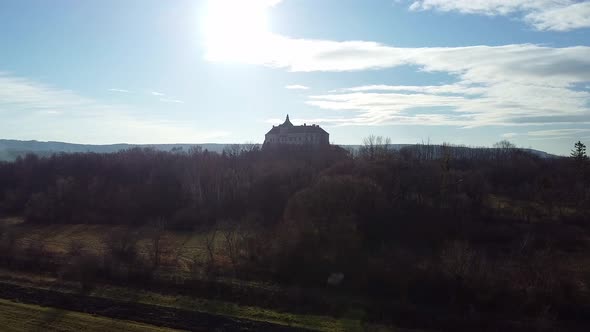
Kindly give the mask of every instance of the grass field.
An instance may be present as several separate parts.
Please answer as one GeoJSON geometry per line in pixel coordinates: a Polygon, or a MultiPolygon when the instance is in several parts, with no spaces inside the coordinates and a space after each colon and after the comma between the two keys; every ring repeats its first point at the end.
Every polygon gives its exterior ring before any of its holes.
{"type": "MultiPolygon", "coordinates": [[[[99,255],[105,250],[104,243],[109,241],[108,234],[132,232],[138,241],[137,246],[141,254],[147,255],[146,251],[149,246],[148,234],[153,230],[148,226],[131,228],[122,226],[75,224],[55,225],[29,225],[24,223],[22,218],[17,217],[0,218],[0,226],[11,233],[16,241],[16,248],[25,249],[33,245],[41,244],[46,252],[59,255],[67,254],[72,242],[82,243],[85,251],[99,255]]],[[[196,261],[205,262],[207,258],[206,237],[211,236],[211,232],[196,231],[192,232],[163,231],[163,238],[168,247],[172,250],[167,257],[163,257],[164,262],[175,259],[171,256],[178,256],[175,263],[180,270],[188,271],[191,262],[196,261]]],[[[222,235],[220,231],[214,238],[214,255],[219,259],[223,260],[225,243],[222,235]]]]}
{"type": "Polygon", "coordinates": [[[158,327],[130,321],[118,320],[58,309],[18,303],[0,299],[0,329],[6,332],[37,331],[50,331],[77,332],[81,331],[94,332],[116,331],[139,332],[165,332],[178,331],[170,329],[158,327]]]}

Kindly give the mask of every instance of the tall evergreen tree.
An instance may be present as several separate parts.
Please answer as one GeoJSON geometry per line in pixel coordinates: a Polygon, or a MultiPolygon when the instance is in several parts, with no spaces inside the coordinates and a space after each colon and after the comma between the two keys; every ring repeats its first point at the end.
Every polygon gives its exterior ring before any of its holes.
{"type": "Polygon", "coordinates": [[[575,143],[574,148],[571,153],[571,157],[578,161],[584,161],[588,159],[588,158],[586,154],[586,146],[581,141],[577,141],[579,142],[575,143]]]}

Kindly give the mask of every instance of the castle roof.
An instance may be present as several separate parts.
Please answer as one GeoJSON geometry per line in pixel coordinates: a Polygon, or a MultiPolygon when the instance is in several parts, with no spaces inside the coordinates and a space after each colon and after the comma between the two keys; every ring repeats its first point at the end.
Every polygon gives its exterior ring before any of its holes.
{"type": "Polygon", "coordinates": [[[317,125],[308,125],[296,126],[291,123],[288,114],[284,123],[278,126],[274,126],[267,134],[273,134],[277,135],[281,134],[281,129],[283,129],[283,134],[293,134],[310,133],[329,134],[323,129],[317,125]]]}
{"type": "Polygon", "coordinates": [[[289,115],[287,114],[285,122],[281,125],[284,126],[292,126],[294,125],[290,122],[289,115]]]}

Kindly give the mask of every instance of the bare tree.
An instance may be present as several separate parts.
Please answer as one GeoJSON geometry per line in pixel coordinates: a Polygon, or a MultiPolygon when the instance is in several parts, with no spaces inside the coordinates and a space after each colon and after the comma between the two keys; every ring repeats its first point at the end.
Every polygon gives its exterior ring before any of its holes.
{"type": "Polygon", "coordinates": [[[493,147],[496,151],[496,158],[500,160],[505,159],[512,156],[516,150],[516,145],[507,140],[503,140],[494,144],[493,147]]]}
{"type": "Polygon", "coordinates": [[[148,245],[149,252],[152,263],[153,268],[157,268],[161,265],[162,257],[170,253],[170,245],[169,241],[166,236],[165,232],[167,221],[163,218],[159,218],[153,222],[152,227],[150,231],[149,238],[150,241],[148,245]]]}
{"type": "Polygon", "coordinates": [[[215,262],[215,243],[217,232],[217,226],[215,226],[212,231],[205,237],[206,243],[206,248],[208,256],[208,264],[209,266],[213,266],[215,262]]]}
{"type": "Polygon", "coordinates": [[[246,153],[250,152],[257,151],[260,149],[260,145],[252,142],[246,142],[243,144],[241,144],[241,153],[246,153]]]}
{"type": "Polygon", "coordinates": [[[239,144],[232,144],[224,147],[223,152],[223,154],[230,158],[237,158],[242,152],[242,146],[239,144]]]}
{"type": "Polygon", "coordinates": [[[360,156],[369,160],[382,159],[387,157],[390,152],[391,148],[391,139],[387,137],[371,135],[363,139],[363,146],[360,147],[359,152],[360,156]]]}
{"type": "Polygon", "coordinates": [[[363,141],[363,145],[360,149],[360,153],[362,157],[364,157],[370,160],[373,160],[375,156],[375,152],[376,138],[373,134],[369,136],[364,138],[363,141]]]}
{"type": "Polygon", "coordinates": [[[237,227],[229,226],[223,232],[225,243],[225,248],[228,256],[231,262],[234,273],[236,272],[238,251],[238,240],[237,227]]]}

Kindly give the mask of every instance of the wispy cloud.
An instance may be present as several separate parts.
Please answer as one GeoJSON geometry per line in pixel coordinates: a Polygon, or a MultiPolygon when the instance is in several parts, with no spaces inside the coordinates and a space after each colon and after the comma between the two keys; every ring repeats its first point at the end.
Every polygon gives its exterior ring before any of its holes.
{"type": "Polygon", "coordinates": [[[4,138],[25,139],[36,139],[75,142],[80,143],[159,143],[202,142],[230,135],[228,131],[214,129],[200,130],[180,121],[171,121],[147,115],[144,111],[125,104],[106,104],[96,100],[79,95],[73,91],[62,89],[21,77],[10,76],[0,73],[0,132],[4,138]]]}
{"type": "Polygon", "coordinates": [[[590,122],[590,91],[581,91],[575,87],[590,82],[590,46],[581,46],[558,48],[527,44],[491,46],[402,48],[364,41],[346,41],[304,40],[275,36],[268,40],[268,52],[248,51],[224,54],[225,58],[234,61],[280,68],[298,72],[329,71],[354,71],[409,66],[426,73],[446,73],[455,78],[455,83],[424,86],[399,86],[379,85],[348,87],[322,95],[310,96],[307,103],[323,109],[339,111],[339,124],[414,124],[470,126],[495,125],[513,125],[590,122]],[[423,108],[431,108],[426,113],[423,108]],[[438,111],[442,107],[446,112],[438,111]]]}
{"type": "Polygon", "coordinates": [[[24,78],[11,76],[4,74],[0,72],[0,112],[22,112],[26,110],[34,112],[42,111],[45,112],[51,111],[58,112],[74,108],[83,108],[94,104],[93,100],[78,95],[71,90],[58,89],[46,84],[34,82],[24,78]]]}
{"type": "Polygon", "coordinates": [[[509,138],[513,138],[519,135],[518,133],[511,132],[509,133],[505,133],[501,135],[501,137],[509,139],[509,138]]]}
{"type": "Polygon", "coordinates": [[[295,90],[309,90],[310,88],[306,86],[302,85],[289,85],[285,86],[286,89],[295,90]]]}
{"type": "Polygon", "coordinates": [[[590,2],[586,1],[562,0],[487,0],[483,1],[479,0],[416,0],[411,3],[409,9],[416,11],[435,10],[445,12],[457,12],[465,14],[476,14],[490,16],[503,15],[518,15],[526,22],[539,30],[567,31],[575,29],[586,28],[590,27],[590,2]]]}
{"type": "Polygon", "coordinates": [[[152,90],[151,95],[158,97],[160,97],[159,100],[161,102],[165,103],[169,103],[184,104],[184,101],[174,98],[168,97],[165,93],[153,91],[152,90]]]}
{"type": "Polygon", "coordinates": [[[112,88],[107,91],[122,93],[130,93],[130,91],[125,89],[122,89],[112,88]]]}
{"type": "Polygon", "coordinates": [[[486,88],[481,86],[474,86],[470,84],[462,83],[455,84],[451,84],[432,86],[405,86],[377,85],[361,86],[331,91],[334,92],[378,92],[389,91],[394,92],[417,93],[440,94],[449,94],[472,95],[482,95],[486,90],[486,88]]]}
{"type": "Polygon", "coordinates": [[[450,125],[469,127],[491,125],[538,125],[576,123],[590,123],[590,111],[587,105],[590,94],[571,90],[566,87],[556,87],[510,82],[489,82],[485,88],[466,86],[463,93],[458,89],[426,87],[419,89],[415,87],[401,88],[391,92],[381,91],[367,91],[363,88],[356,89],[364,92],[354,92],[334,93],[310,96],[307,103],[322,109],[337,111],[340,119],[349,119],[339,123],[352,125],[367,124],[375,125],[388,124],[450,125]]]}

